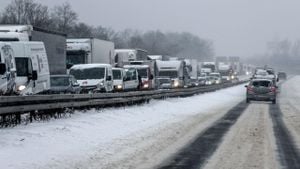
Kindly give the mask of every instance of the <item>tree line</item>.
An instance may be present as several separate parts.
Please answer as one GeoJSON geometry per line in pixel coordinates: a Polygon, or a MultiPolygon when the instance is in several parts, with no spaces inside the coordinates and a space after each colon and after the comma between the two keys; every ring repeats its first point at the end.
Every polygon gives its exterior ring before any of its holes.
{"type": "Polygon", "coordinates": [[[147,50],[151,54],[169,55],[169,56],[189,58],[197,59],[200,61],[212,60],[214,55],[214,50],[212,41],[201,38],[193,34],[186,32],[176,33],[178,32],[163,32],[159,30],[147,31],[145,32],[131,29],[127,29],[120,31],[116,31],[111,28],[100,26],[92,26],[78,20],[78,15],[72,8],[70,3],[65,2],[52,8],[32,0],[12,0],[11,3],[6,6],[4,10],[0,12],[0,24],[29,24],[41,28],[53,30],[67,34],[68,37],[93,37],[114,42],[116,48],[139,48],[147,50]]]}

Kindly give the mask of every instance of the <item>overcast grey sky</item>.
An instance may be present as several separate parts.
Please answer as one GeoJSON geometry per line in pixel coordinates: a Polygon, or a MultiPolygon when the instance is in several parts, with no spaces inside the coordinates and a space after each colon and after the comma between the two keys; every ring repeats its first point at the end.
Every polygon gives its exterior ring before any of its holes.
{"type": "MultiPolygon", "coordinates": [[[[216,55],[231,56],[249,56],[259,53],[264,53],[266,48],[266,42],[275,38],[287,38],[292,40],[300,38],[300,0],[66,0],[70,2],[73,8],[79,15],[80,20],[87,23],[95,26],[100,25],[119,30],[129,28],[144,30],[149,30],[176,31],[178,32],[185,31],[193,33],[200,37],[213,40],[216,51],[216,55]]],[[[59,0],[35,0],[51,7],[65,1],[59,0]]],[[[1,0],[0,9],[11,1],[9,0],[1,0]]]]}

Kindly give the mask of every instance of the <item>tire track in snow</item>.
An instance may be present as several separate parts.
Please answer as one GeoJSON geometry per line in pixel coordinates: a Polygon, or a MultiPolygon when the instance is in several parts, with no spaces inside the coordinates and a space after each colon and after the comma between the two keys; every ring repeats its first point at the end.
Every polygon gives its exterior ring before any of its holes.
{"type": "Polygon", "coordinates": [[[274,132],[279,153],[279,156],[281,164],[284,168],[291,169],[299,169],[300,167],[300,155],[296,145],[295,144],[293,139],[284,122],[283,122],[281,109],[280,108],[278,104],[276,105],[270,105],[269,110],[270,115],[272,119],[274,132]]]}
{"type": "Polygon", "coordinates": [[[223,138],[223,137],[230,129],[235,123],[240,116],[245,110],[249,106],[243,101],[234,107],[225,114],[222,118],[217,121],[210,127],[199,135],[196,139],[172,157],[172,159],[161,165],[158,169],[197,169],[203,166],[208,158],[215,152],[223,138]]]}

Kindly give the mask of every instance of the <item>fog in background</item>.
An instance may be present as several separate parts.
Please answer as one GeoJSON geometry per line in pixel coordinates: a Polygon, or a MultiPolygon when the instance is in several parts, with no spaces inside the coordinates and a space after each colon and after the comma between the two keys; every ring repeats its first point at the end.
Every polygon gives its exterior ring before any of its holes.
{"type": "MultiPolygon", "coordinates": [[[[247,59],[251,62],[260,63],[268,63],[274,54],[279,62],[274,64],[282,63],[281,57],[287,57],[297,59],[300,54],[296,52],[297,44],[300,37],[300,11],[300,0],[84,0],[67,0],[78,14],[79,20],[90,25],[99,26],[110,27],[117,30],[123,30],[127,28],[137,29],[142,31],[153,30],[183,32],[190,32],[197,35],[202,38],[209,39],[213,41],[216,56],[236,56],[256,58],[258,59],[247,59]],[[283,47],[285,52],[277,53],[273,46],[284,46],[284,42],[286,47],[283,47]],[[260,62],[262,57],[264,62],[260,62]]],[[[60,0],[37,0],[35,1],[49,6],[49,8],[64,2],[60,0]]],[[[9,0],[1,0],[1,10],[12,1],[9,0]]]]}

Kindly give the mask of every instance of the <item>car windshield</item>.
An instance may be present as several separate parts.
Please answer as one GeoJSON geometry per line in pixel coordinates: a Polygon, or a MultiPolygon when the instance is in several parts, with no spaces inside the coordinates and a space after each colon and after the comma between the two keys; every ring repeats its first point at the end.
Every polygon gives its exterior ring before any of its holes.
{"type": "Polygon", "coordinates": [[[122,79],[122,75],[121,70],[113,70],[113,79],[119,80],[122,79]]]}
{"type": "Polygon", "coordinates": [[[163,77],[164,76],[172,78],[177,78],[178,76],[177,71],[161,71],[158,73],[160,74],[158,75],[163,77]]]}
{"type": "Polygon", "coordinates": [[[74,76],[77,80],[96,79],[104,79],[105,73],[105,68],[87,68],[83,69],[72,69],[70,70],[70,74],[74,76]]]}
{"type": "Polygon", "coordinates": [[[50,84],[52,87],[61,86],[69,86],[70,84],[70,78],[68,77],[60,77],[56,76],[58,77],[50,77],[50,84]]]}

